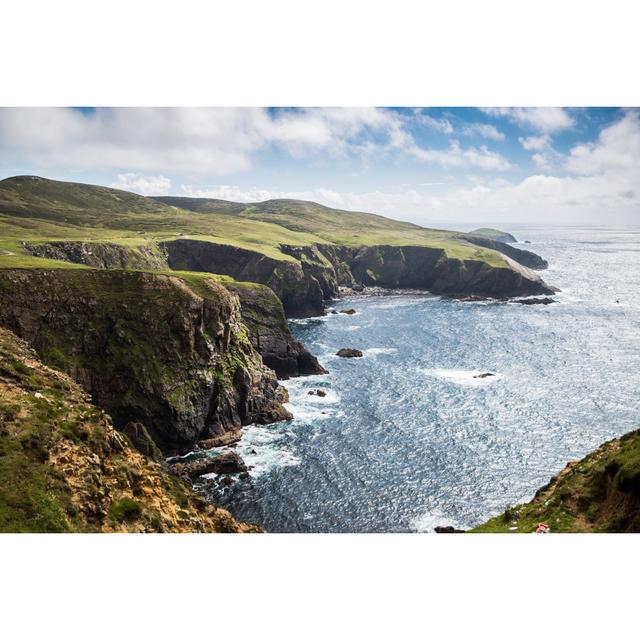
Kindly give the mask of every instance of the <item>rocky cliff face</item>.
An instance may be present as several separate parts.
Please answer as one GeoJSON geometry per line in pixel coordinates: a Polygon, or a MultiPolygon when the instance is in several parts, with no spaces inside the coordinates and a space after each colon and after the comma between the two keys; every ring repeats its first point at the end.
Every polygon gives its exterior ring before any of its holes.
{"type": "Polygon", "coordinates": [[[166,252],[169,266],[173,269],[210,272],[230,276],[237,280],[260,283],[272,289],[280,299],[288,317],[305,317],[323,314],[323,292],[317,279],[307,273],[297,261],[276,260],[261,253],[228,245],[216,244],[203,241],[182,239],[160,244],[161,249],[166,252]]]}
{"type": "MultiPolygon", "coordinates": [[[[226,288],[233,291],[240,297],[242,318],[247,326],[253,347],[261,354],[266,365],[273,369],[280,378],[321,373],[325,371],[303,345],[293,339],[284,315],[283,306],[270,287],[235,283],[225,283],[226,288]]],[[[52,242],[34,245],[26,244],[24,249],[32,255],[80,264],[103,269],[169,270],[166,247],[175,244],[169,242],[164,248],[153,245],[134,247],[127,247],[109,243],[70,242],[52,242]]],[[[184,241],[177,241],[179,249],[172,249],[172,264],[195,265],[197,271],[206,271],[202,265],[219,268],[215,273],[233,273],[260,278],[272,283],[277,280],[276,267],[277,261],[268,261],[249,273],[237,268],[244,260],[237,257],[226,264],[208,264],[204,258],[192,262],[184,241]],[[175,252],[183,256],[176,259],[175,252]]],[[[294,271],[274,285],[295,309],[322,314],[323,297],[337,296],[337,284],[333,283],[321,291],[315,284],[308,291],[308,295],[301,297],[285,293],[291,279],[302,275],[302,280],[298,285],[302,290],[312,281],[311,276],[305,280],[304,267],[299,273],[294,271]],[[313,296],[313,302],[309,308],[308,296],[313,296]],[[302,308],[295,307],[300,303],[302,308]]],[[[240,254],[249,254],[256,265],[260,262],[255,254],[239,250],[240,254]]],[[[331,272],[322,283],[335,279],[335,272],[331,272]]],[[[344,284],[349,287],[353,281],[346,278],[344,284]]],[[[224,247],[226,257],[232,247],[224,247]]],[[[200,254],[208,254],[201,249],[200,254]]]]}
{"type": "Polygon", "coordinates": [[[282,252],[295,258],[294,262],[274,260],[258,253],[235,247],[185,239],[164,243],[163,250],[167,252],[169,264],[172,268],[223,273],[239,280],[258,282],[269,286],[282,301],[287,317],[307,317],[324,313],[323,301],[338,295],[339,286],[352,287],[357,284],[393,288],[418,288],[445,295],[477,295],[501,297],[550,294],[554,291],[534,273],[514,260],[507,257],[505,267],[499,268],[480,260],[461,260],[447,257],[444,250],[420,246],[392,246],[340,247],[332,245],[318,245],[299,247],[281,246],[282,252]]]}
{"type": "Polygon", "coordinates": [[[548,524],[552,532],[640,532],[640,430],[636,430],[620,438],[609,441],[581,460],[570,463],[544,487],[540,488],[531,502],[513,507],[473,531],[479,532],[533,532],[541,521],[548,524]]]}
{"type": "Polygon", "coordinates": [[[505,242],[494,239],[467,234],[460,238],[469,243],[498,251],[514,260],[520,264],[531,269],[540,270],[548,268],[548,262],[533,252],[517,248],[510,245],[505,242]]]}
{"type": "Polygon", "coordinates": [[[270,288],[250,283],[234,282],[225,283],[225,287],[240,298],[242,318],[248,328],[249,338],[253,346],[261,355],[264,363],[276,372],[277,376],[282,379],[303,375],[314,375],[327,373],[314,356],[299,342],[293,339],[280,301],[270,288]]]}
{"type": "Polygon", "coordinates": [[[155,462],[133,449],[125,436],[114,429],[110,417],[90,402],[87,394],[67,375],[43,365],[26,343],[10,332],[0,328],[0,532],[234,532],[259,531],[258,527],[239,523],[226,511],[216,508],[194,494],[190,486],[180,479],[169,474],[163,464],[155,462]]]}
{"type": "Polygon", "coordinates": [[[291,418],[282,406],[287,391],[278,385],[275,374],[265,366],[252,346],[241,318],[238,298],[206,276],[187,282],[179,277],[138,272],[73,270],[37,271],[0,270],[0,323],[31,343],[45,362],[68,373],[91,394],[96,404],[108,411],[119,428],[130,422],[141,422],[164,453],[182,450],[201,439],[219,435],[253,422],[264,423],[291,418]]]}
{"type": "Polygon", "coordinates": [[[24,243],[24,249],[29,255],[81,264],[102,269],[121,269],[162,270],[168,268],[166,257],[155,245],[144,246],[124,246],[106,242],[97,243],[69,241],[64,242],[60,241],[37,244],[24,243]]]}
{"type": "Polygon", "coordinates": [[[350,261],[350,267],[355,280],[366,286],[378,286],[390,288],[413,288],[429,290],[433,293],[447,295],[476,295],[496,297],[520,296],[553,293],[551,289],[535,274],[515,261],[505,258],[509,267],[498,268],[479,260],[461,260],[448,258],[442,249],[413,246],[375,246],[362,248],[355,253],[350,261]]]}

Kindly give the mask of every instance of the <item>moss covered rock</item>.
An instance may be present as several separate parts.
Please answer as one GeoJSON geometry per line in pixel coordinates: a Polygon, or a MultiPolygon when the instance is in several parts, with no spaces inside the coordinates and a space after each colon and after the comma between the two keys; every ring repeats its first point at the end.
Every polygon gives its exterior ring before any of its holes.
{"type": "Polygon", "coordinates": [[[264,365],[251,343],[241,317],[239,299],[208,276],[192,278],[188,282],[176,276],[124,271],[60,270],[0,270],[0,323],[30,342],[44,361],[70,374],[91,394],[95,402],[111,414],[116,425],[122,429],[129,422],[141,422],[164,453],[184,450],[200,439],[214,436],[252,422],[271,422],[291,417],[282,406],[287,392],[278,385],[275,374],[264,365]]]}
{"type": "Polygon", "coordinates": [[[226,511],[214,507],[195,494],[187,483],[167,472],[166,468],[132,448],[125,437],[114,429],[110,417],[90,402],[89,396],[68,376],[42,364],[26,343],[7,330],[0,328],[0,532],[229,532],[260,531],[257,526],[240,524],[226,511]]]}

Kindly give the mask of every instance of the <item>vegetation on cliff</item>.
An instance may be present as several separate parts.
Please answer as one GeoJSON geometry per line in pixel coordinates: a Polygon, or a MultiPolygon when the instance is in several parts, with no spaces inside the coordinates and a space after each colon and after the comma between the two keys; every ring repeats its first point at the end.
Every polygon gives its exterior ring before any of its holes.
{"type": "Polygon", "coordinates": [[[110,417],[90,402],[89,396],[68,376],[41,363],[28,345],[8,330],[0,328],[0,532],[242,532],[259,531],[259,527],[238,523],[227,511],[214,507],[196,495],[184,481],[170,474],[163,465],[141,454],[130,445],[127,437],[114,429],[110,417]]]}
{"type": "Polygon", "coordinates": [[[604,444],[581,460],[570,463],[546,485],[539,490],[531,502],[510,508],[472,531],[479,532],[526,533],[535,531],[540,522],[548,523],[552,532],[640,532],[640,429],[604,444]]]}
{"type": "Polygon", "coordinates": [[[500,251],[468,242],[459,233],[425,228],[367,213],[341,211],[310,202],[291,200],[273,200],[261,203],[245,204],[205,199],[175,198],[148,198],[113,189],[23,176],[0,181],[0,267],[52,268],[72,264],[97,267],[154,270],[169,267],[180,270],[207,271],[265,284],[277,294],[290,317],[322,314],[322,301],[336,294],[339,286],[350,286],[366,275],[368,281],[384,286],[393,279],[399,287],[420,286],[441,294],[523,295],[551,292],[538,277],[507,259],[500,251]],[[428,263],[438,271],[424,272],[411,262],[418,255],[420,264],[428,263]],[[395,266],[399,256],[412,255],[399,273],[395,266]]]}
{"type": "Polygon", "coordinates": [[[162,451],[169,452],[188,447],[200,439],[215,436],[252,422],[271,422],[291,417],[282,406],[287,392],[278,385],[275,374],[265,366],[251,344],[241,317],[239,299],[208,274],[167,274],[129,271],[67,270],[5,270],[0,270],[0,323],[29,341],[46,363],[67,372],[91,394],[95,402],[110,413],[119,429],[131,422],[142,422],[162,451]]]}
{"type": "Polygon", "coordinates": [[[469,234],[471,235],[484,237],[495,241],[499,241],[505,243],[517,242],[517,240],[512,234],[493,228],[483,227],[470,231],[469,234]]]}

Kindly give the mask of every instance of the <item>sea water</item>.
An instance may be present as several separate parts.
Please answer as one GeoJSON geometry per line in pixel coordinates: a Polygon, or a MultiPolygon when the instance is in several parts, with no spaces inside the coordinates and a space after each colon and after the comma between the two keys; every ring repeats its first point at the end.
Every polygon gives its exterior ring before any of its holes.
{"type": "Polygon", "coordinates": [[[519,304],[471,303],[424,295],[355,297],[333,302],[334,309],[356,308],[355,315],[339,314],[290,322],[293,335],[317,355],[330,374],[286,380],[294,421],[247,428],[237,450],[252,468],[251,477],[211,496],[243,521],[254,522],[273,532],[387,532],[432,531],[437,524],[470,528],[529,498],[569,461],[581,457],[609,439],[640,427],[640,228],[515,228],[509,229],[532,243],[515,245],[538,253],[548,260],[551,268],[540,273],[547,282],[561,288],[557,304],[528,306],[519,304]],[[334,355],[343,346],[363,350],[363,358],[343,359],[334,355]],[[325,398],[307,393],[317,388],[326,391],[325,398]],[[495,375],[478,379],[481,372],[495,375]]]}

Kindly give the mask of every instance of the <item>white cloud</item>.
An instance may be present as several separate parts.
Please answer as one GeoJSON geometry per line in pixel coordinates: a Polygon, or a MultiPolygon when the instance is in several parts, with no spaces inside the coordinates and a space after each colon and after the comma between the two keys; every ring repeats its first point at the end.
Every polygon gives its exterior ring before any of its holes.
{"type": "Polygon", "coordinates": [[[550,146],[550,141],[549,137],[545,135],[546,136],[532,136],[524,138],[520,137],[519,141],[525,150],[529,150],[542,151],[548,149],[550,146]]]}
{"type": "MultiPolygon", "coordinates": [[[[321,152],[336,155],[348,152],[352,146],[362,152],[363,147],[358,138],[366,134],[375,134],[391,147],[400,148],[408,137],[396,112],[373,108],[306,109],[275,113],[259,108],[101,108],[88,115],[68,108],[0,108],[0,151],[33,162],[35,166],[48,168],[93,169],[116,169],[137,172],[159,172],[188,175],[225,175],[249,170],[254,154],[268,145],[276,146],[297,157],[321,152]]],[[[368,144],[371,151],[376,146],[368,144]]]]}
{"type": "Polygon", "coordinates": [[[573,118],[569,115],[565,109],[557,107],[491,107],[482,109],[483,112],[494,117],[506,117],[520,126],[533,129],[546,134],[552,134],[572,127],[574,123],[573,118]]]}
{"type": "MultiPolygon", "coordinates": [[[[18,165],[32,164],[35,170],[113,170],[124,173],[154,174],[159,173],[187,177],[232,175],[251,169],[255,155],[267,147],[278,147],[295,158],[315,157],[321,154],[338,157],[350,154],[365,158],[375,153],[405,155],[444,166],[474,166],[491,170],[503,170],[509,163],[482,147],[462,150],[456,143],[446,152],[420,148],[407,128],[408,118],[393,110],[373,108],[316,108],[272,111],[260,108],[101,108],[89,114],[66,108],[0,108],[0,152],[18,165]]],[[[444,120],[434,124],[445,134],[452,130],[450,123],[444,120]]]]}
{"type": "Polygon", "coordinates": [[[640,111],[630,110],[619,120],[601,131],[596,142],[576,145],[571,149],[567,164],[567,168],[574,173],[590,175],[601,173],[606,174],[617,173],[630,174],[635,178],[636,186],[640,185],[640,111]]]}
{"type": "Polygon", "coordinates": [[[471,123],[463,127],[462,132],[464,135],[471,136],[477,136],[496,141],[503,141],[506,136],[493,125],[478,123],[471,123]]]}
{"type": "Polygon", "coordinates": [[[417,117],[417,122],[434,130],[445,135],[450,135],[454,133],[454,128],[448,119],[444,118],[435,118],[418,110],[417,117]]]}
{"type": "Polygon", "coordinates": [[[438,149],[426,149],[415,146],[409,149],[410,153],[419,160],[438,164],[444,167],[477,167],[485,170],[502,171],[510,169],[511,165],[503,156],[498,153],[488,150],[486,146],[461,148],[457,141],[452,141],[447,149],[442,150],[438,149]]]}
{"type": "Polygon", "coordinates": [[[117,180],[109,187],[133,192],[146,196],[160,196],[169,194],[171,186],[171,179],[160,175],[156,176],[143,175],[134,173],[117,174],[117,180]]]}
{"type": "Polygon", "coordinates": [[[446,226],[446,222],[501,222],[575,223],[620,220],[635,220],[640,213],[640,189],[633,189],[625,180],[612,180],[603,176],[573,177],[559,177],[537,174],[516,183],[501,181],[481,183],[445,191],[439,187],[420,189],[377,190],[362,192],[341,192],[326,188],[296,191],[289,191],[223,186],[204,188],[184,186],[180,195],[218,198],[244,202],[254,202],[277,198],[289,198],[310,200],[332,207],[357,211],[366,211],[427,225],[431,223],[446,226]]]}

